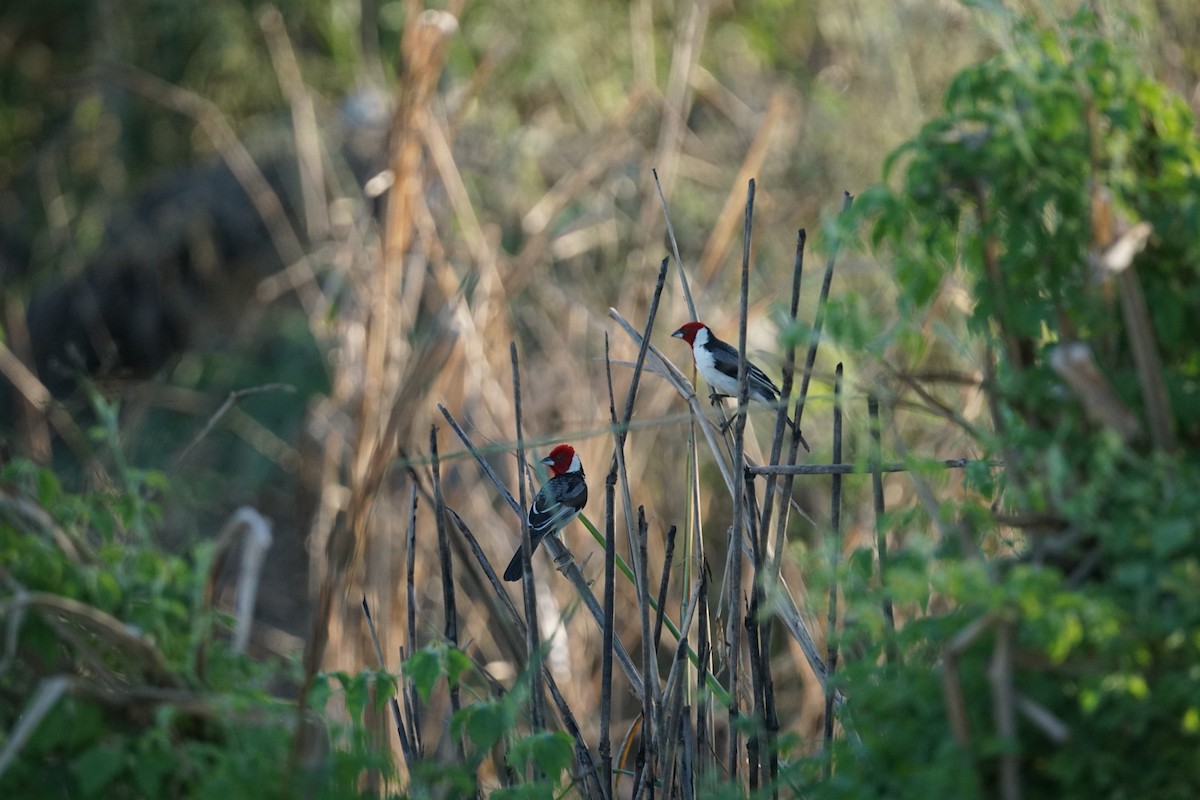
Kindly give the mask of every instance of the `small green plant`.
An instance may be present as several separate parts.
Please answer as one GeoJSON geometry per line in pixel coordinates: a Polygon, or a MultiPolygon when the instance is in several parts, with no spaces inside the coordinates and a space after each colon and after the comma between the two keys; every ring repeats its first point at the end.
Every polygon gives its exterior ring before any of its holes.
{"type": "MultiPolygon", "coordinates": [[[[445,763],[426,761],[415,765],[409,790],[413,796],[434,796],[438,790],[449,790],[458,795],[468,795],[480,790],[479,773],[485,761],[491,757],[497,774],[507,775],[508,786],[494,791],[490,796],[497,798],[551,798],[560,796],[564,789],[563,778],[572,765],[574,753],[572,739],[561,731],[522,731],[519,727],[528,699],[528,680],[518,679],[512,691],[496,696],[483,694],[475,701],[464,705],[451,716],[449,731],[451,738],[461,746],[461,760],[445,763]],[[531,781],[523,778],[528,767],[533,767],[535,776],[531,781]]],[[[469,658],[460,650],[444,645],[430,645],[415,652],[403,664],[403,674],[426,703],[444,678],[447,687],[461,687],[474,668],[469,658]]]]}
{"type": "Polygon", "coordinates": [[[7,797],[162,798],[292,797],[301,785],[313,797],[358,797],[358,779],[367,769],[385,773],[391,768],[359,734],[331,753],[322,769],[293,768],[291,752],[295,705],[272,696],[271,683],[294,672],[290,665],[255,661],[230,649],[221,635],[227,620],[205,601],[205,586],[214,556],[211,543],[186,556],[166,552],[154,542],[160,518],[157,504],[147,499],[170,491],[162,475],[121,466],[114,488],[75,493],[66,491],[52,472],[17,459],[0,472],[0,615],[7,633],[0,668],[0,795],[7,797]]]}

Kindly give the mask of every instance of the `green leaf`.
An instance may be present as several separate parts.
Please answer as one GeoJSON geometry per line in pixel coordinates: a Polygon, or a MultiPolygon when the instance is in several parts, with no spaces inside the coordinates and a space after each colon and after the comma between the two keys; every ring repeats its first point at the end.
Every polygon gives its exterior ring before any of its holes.
{"type": "Polygon", "coordinates": [[[442,673],[441,663],[436,651],[428,647],[418,650],[403,663],[403,672],[413,683],[420,697],[427,702],[438,679],[442,673]]]}
{"type": "Polygon", "coordinates": [[[446,671],[448,683],[452,687],[457,686],[460,678],[472,665],[470,658],[466,654],[459,650],[454,648],[447,648],[445,657],[446,663],[446,671]]]}
{"type": "Polygon", "coordinates": [[[95,745],[73,760],[70,768],[83,797],[102,797],[105,788],[125,769],[125,749],[122,742],[119,741],[95,745]]]}
{"type": "Polygon", "coordinates": [[[1154,554],[1160,558],[1168,558],[1179,554],[1195,544],[1195,530],[1196,524],[1195,520],[1174,518],[1162,521],[1155,526],[1152,536],[1154,554]]]}
{"type": "Polygon", "coordinates": [[[61,485],[54,473],[49,470],[40,470],[37,474],[37,496],[39,504],[47,508],[52,506],[56,503],[62,492],[61,485]]]}
{"type": "Polygon", "coordinates": [[[508,729],[507,717],[496,703],[481,702],[465,706],[453,719],[452,730],[465,731],[472,742],[481,751],[490,750],[500,739],[508,729]]]}
{"type": "Polygon", "coordinates": [[[383,711],[397,693],[397,681],[395,676],[385,670],[371,673],[374,686],[373,696],[374,700],[374,710],[378,712],[383,711]]]}
{"type": "Polygon", "coordinates": [[[530,752],[533,758],[542,770],[549,776],[557,776],[570,767],[573,757],[573,743],[569,735],[561,731],[554,732],[543,732],[527,737],[526,741],[530,743],[530,752]]]}
{"type": "Polygon", "coordinates": [[[571,765],[574,753],[572,740],[565,732],[542,732],[529,735],[514,742],[510,749],[510,762],[522,768],[530,759],[549,777],[556,782],[559,775],[571,765]]]}
{"type": "Polygon", "coordinates": [[[348,681],[343,682],[347,712],[352,719],[358,720],[362,718],[370,698],[370,681],[371,673],[363,671],[355,675],[348,681]]]}

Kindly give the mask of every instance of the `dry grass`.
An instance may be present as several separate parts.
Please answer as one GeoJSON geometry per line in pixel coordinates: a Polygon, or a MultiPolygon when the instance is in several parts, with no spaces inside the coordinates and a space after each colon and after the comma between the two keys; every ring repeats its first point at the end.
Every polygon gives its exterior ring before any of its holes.
{"type": "MultiPolygon", "coordinates": [[[[651,169],[656,169],[672,212],[699,316],[732,341],[738,325],[733,250],[739,246],[746,180],[759,178],[747,312],[748,353],[776,366],[772,307],[781,303],[796,225],[815,226],[838,194],[830,180],[864,184],[874,165],[848,175],[840,153],[815,150],[829,141],[827,98],[802,99],[784,78],[722,87],[699,59],[715,21],[702,4],[680,21],[662,93],[644,82],[598,117],[556,121],[555,148],[539,160],[548,189],[538,200],[519,208],[521,192],[507,198],[522,227],[519,247],[502,248],[493,220],[506,209],[478,209],[484,173],[503,188],[510,173],[501,165],[476,164],[467,103],[481,103],[476,85],[466,97],[435,93],[454,20],[410,5],[405,47],[407,81],[397,97],[386,218],[377,238],[368,222],[345,248],[350,301],[324,337],[336,357],[333,395],[312,409],[304,470],[316,509],[310,539],[310,586],[318,599],[306,668],[356,670],[375,663],[358,600],[365,594],[376,616],[382,651],[395,667],[397,647],[439,640],[446,630],[429,464],[429,433],[438,404],[448,409],[504,483],[516,495],[514,408],[507,377],[511,342],[521,356],[525,442],[534,457],[561,441],[574,444],[588,472],[593,499],[584,514],[602,526],[602,473],[614,455],[603,360],[606,334],[611,340],[616,397],[626,392],[638,344],[605,316],[640,319],[646,312],[663,246],[664,219],[651,169]],[[418,488],[412,610],[405,581],[405,529],[412,486],[418,488]],[[797,179],[834,163],[840,165],[821,181],[797,179]],[[703,139],[681,121],[707,118],[703,139]],[[415,632],[404,621],[415,611],[415,632]]],[[[646,507],[645,585],[655,593],[662,575],[664,534],[672,524],[681,532],[665,609],[670,620],[689,619],[694,643],[700,551],[715,572],[708,596],[715,674],[729,678],[722,638],[741,629],[741,591],[728,584],[726,531],[734,519],[733,450],[708,426],[691,427],[708,403],[687,402],[688,352],[663,334],[690,317],[673,262],[654,341],[670,342],[651,354],[624,445],[622,491],[613,522],[616,532],[633,528],[632,507],[646,507]],[[672,378],[670,361],[686,369],[672,378]]],[[[540,553],[535,556],[540,636],[548,645],[546,668],[593,746],[600,736],[601,625],[579,606],[577,592],[540,553]]],[[[813,667],[814,653],[824,653],[824,599],[808,597],[799,562],[781,551],[775,564],[791,591],[785,626],[766,650],[785,727],[819,746],[825,691],[813,667]]],[[[524,668],[523,635],[453,525],[448,540],[453,558],[459,644],[504,683],[524,668]]],[[[519,519],[451,436],[440,435],[440,488],[447,506],[474,534],[493,564],[503,564],[519,539],[519,519]]],[[[634,585],[619,579],[615,585],[616,637],[631,653],[640,673],[655,669],[659,697],[695,700],[696,671],[668,679],[677,649],[667,635],[656,658],[639,656],[643,635],[634,585]]],[[[828,521],[826,478],[799,484],[786,539],[817,547],[828,521]]],[[[816,361],[804,422],[817,461],[830,459],[831,356],[816,361]]],[[[882,153],[917,123],[919,102],[903,91],[885,111],[904,123],[870,130],[883,140],[857,150],[882,153]]],[[[603,551],[574,523],[565,535],[585,578],[598,590],[603,581],[603,551]]],[[[614,737],[631,728],[643,707],[618,669],[611,705],[614,737]]],[[[847,49],[814,89],[872,74],[879,66],[847,49]]],[[[445,736],[448,697],[424,711],[425,741],[448,756],[454,749],[445,736]]],[[[768,415],[754,415],[746,429],[746,459],[768,461],[768,415]]],[[[727,764],[728,730],[723,712],[705,723],[718,762],[727,764]]],[[[851,505],[847,549],[861,545],[871,526],[851,505]]],[[[891,78],[915,79],[909,53],[892,51],[891,78]]],[[[827,14],[830,41],[854,40],[856,32],[827,14]]],[[[812,319],[818,284],[809,277],[800,316],[812,319]]],[[[748,693],[760,664],[744,661],[739,686],[748,693]]],[[[903,482],[888,478],[888,500],[904,503],[903,482]]],[[[619,553],[628,564],[640,563],[627,545],[618,533],[619,553]]],[[[850,408],[850,425],[865,431],[863,408],[850,408]]],[[[602,107],[597,97],[576,96],[577,109],[602,107]]],[[[864,266],[853,261],[842,268],[858,283],[864,266]]],[[[940,24],[966,25],[953,11],[940,24]]]]}

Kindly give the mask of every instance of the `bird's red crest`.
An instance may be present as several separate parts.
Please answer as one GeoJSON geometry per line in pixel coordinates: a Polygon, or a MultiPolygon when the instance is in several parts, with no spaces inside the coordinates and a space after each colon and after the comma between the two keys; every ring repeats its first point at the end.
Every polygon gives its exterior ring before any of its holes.
{"type": "Polygon", "coordinates": [[[707,327],[704,323],[697,321],[693,321],[685,324],[672,334],[672,337],[681,338],[690,345],[693,345],[697,334],[701,330],[707,327]]]}
{"type": "Polygon", "coordinates": [[[562,474],[569,470],[575,457],[575,451],[572,446],[565,444],[561,444],[551,450],[544,462],[550,466],[552,474],[555,476],[562,474]]]}

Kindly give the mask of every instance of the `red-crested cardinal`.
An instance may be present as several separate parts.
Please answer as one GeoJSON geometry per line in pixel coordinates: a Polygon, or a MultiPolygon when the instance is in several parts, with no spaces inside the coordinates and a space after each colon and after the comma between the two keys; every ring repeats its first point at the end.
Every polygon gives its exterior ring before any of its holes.
{"type": "MultiPolygon", "coordinates": [[[[527,512],[531,546],[534,552],[546,536],[555,534],[576,517],[585,505],[588,495],[584,472],[579,457],[570,445],[563,444],[555,447],[541,463],[549,467],[552,476],[541,488],[527,512]]],[[[521,547],[517,551],[504,572],[504,580],[511,582],[519,581],[522,576],[521,547]]]]}
{"type": "MultiPolygon", "coordinates": [[[[697,370],[717,395],[714,400],[724,397],[738,397],[738,350],[718,338],[707,325],[697,320],[685,324],[671,335],[676,338],[681,338],[690,345],[697,370]]],[[[774,410],[779,409],[780,391],[763,371],[748,360],[746,366],[749,399],[757,401],[774,410]]],[[[801,435],[801,442],[808,450],[808,446],[801,435]]],[[[788,425],[792,427],[791,419],[784,418],[788,425]]]]}

